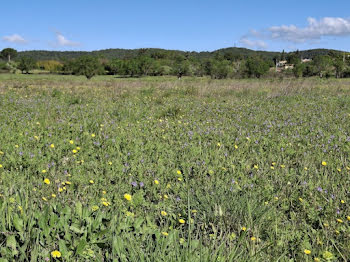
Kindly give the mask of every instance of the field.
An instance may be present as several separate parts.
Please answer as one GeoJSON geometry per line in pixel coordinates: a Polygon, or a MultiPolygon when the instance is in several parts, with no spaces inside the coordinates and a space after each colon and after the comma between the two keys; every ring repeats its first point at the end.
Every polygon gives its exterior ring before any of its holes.
{"type": "Polygon", "coordinates": [[[350,261],[350,157],[350,80],[320,79],[292,80],[212,80],[204,78],[184,78],[180,80],[169,77],[129,79],[100,76],[89,81],[81,77],[67,76],[0,75],[0,262],[17,261],[350,261]]]}

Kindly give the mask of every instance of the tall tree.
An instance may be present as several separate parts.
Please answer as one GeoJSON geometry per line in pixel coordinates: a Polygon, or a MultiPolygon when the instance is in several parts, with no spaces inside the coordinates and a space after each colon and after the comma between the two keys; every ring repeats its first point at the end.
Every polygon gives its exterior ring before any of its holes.
{"type": "Polygon", "coordinates": [[[103,70],[102,66],[99,61],[97,57],[91,56],[82,56],[76,60],[74,64],[73,74],[78,75],[82,75],[86,76],[87,79],[90,79],[97,74],[102,72],[103,70]]]}
{"type": "Polygon", "coordinates": [[[29,74],[29,71],[35,68],[36,64],[35,60],[33,58],[29,57],[21,57],[21,58],[17,67],[18,69],[22,71],[22,74],[27,73],[25,74],[29,74]]]}
{"type": "Polygon", "coordinates": [[[15,58],[17,55],[17,51],[15,49],[11,48],[6,48],[1,51],[1,56],[6,59],[9,61],[7,62],[11,62],[11,58],[15,58]]]}

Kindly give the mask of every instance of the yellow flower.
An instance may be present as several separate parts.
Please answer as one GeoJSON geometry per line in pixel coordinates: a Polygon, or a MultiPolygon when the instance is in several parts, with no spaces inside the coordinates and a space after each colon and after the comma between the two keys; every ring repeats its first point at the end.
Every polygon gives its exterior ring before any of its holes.
{"type": "Polygon", "coordinates": [[[341,169],[339,168],[336,169],[338,170],[336,171],[341,172],[341,169]]]}
{"type": "Polygon", "coordinates": [[[347,216],[347,220],[350,221],[350,216],[347,216]]]}
{"type": "Polygon", "coordinates": [[[273,170],[274,170],[274,166],[269,167],[273,170]]]}
{"type": "Polygon", "coordinates": [[[254,169],[258,169],[258,165],[254,165],[254,169]]]}
{"type": "Polygon", "coordinates": [[[96,205],[92,206],[92,211],[96,211],[100,208],[96,205]]]}
{"type": "Polygon", "coordinates": [[[308,168],[306,167],[304,167],[304,170],[308,170],[308,168]]]}
{"type": "Polygon", "coordinates": [[[185,222],[185,220],[183,219],[179,219],[179,223],[182,224],[186,223],[185,222]]]}
{"type": "Polygon", "coordinates": [[[315,262],[320,262],[321,261],[320,258],[316,257],[314,259],[315,262]]]}
{"type": "Polygon", "coordinates": [[[162,232],[162,235],[167,236],[168,236],[168,233],[166,232],[162,232]]]}
{"type": "Polygon", "coordinates": [[[112,165],[112,162],[110,161],[107,163],[110,165],[112,165]]]}
{"type": "Polygon", "coordinates": [[[48,185],[50,184],[50,181],[47,177],[45,180],[44,178],[44,183],[48,185]]]}
{"type": "Polygon", "coordinates": [[[15,148],[18,148],[19,146],[20,145],[15,145],[15,148]]]}
{"type": "Polygon", "coordinates": [[[327,166],[327,162],[323,161],[322,162],[322,166],[327,166]]]}
{"type": "Polygon", "coordinates": [[[324,259],[329,260],[333,259],[334,257],[334,256],[331,252],[327,251],[324,251],[322,255],[324,259]]]}
{"type": "Polygon", "coordinates": [[[233,146],[235,147],[233,148],[238,149],[238,146],[236,145],[233,146]]]}
{"type": "Polygon", "coordinates": [[[164,216],[168,215],[167,214],[167,212],[163,211],[161,211],[161,215],[164,216]]]}
{"type": "Polygon", "coordinates": [[[56,198],[56,194],[52,194],[52,196],[51,194],[52,198],[56,198]]]}
{"type": "Polygon", "coordinates": [[[185,240],[184,238],[180,238],[179,240],[180,244],[182,244],[186,241],[185,240]]]}
{"type": "Polygon", "coordinates": [[[91,184],[94,184],[94,181],[93,180],[89,180],[90,185],[91,184]]]}
{"type": "Polygon", "coordinates": [[[70,181],[66,181],[65,184],[70,185],[72,183],[70,181]]]}
{"type": "Polygon", "coordinates": [[[39,137],[38,136],[34,136],[35,139],[38,140],[39,140],[39,137]]]}
{"type": "Polygon", "coordinates": [[[74,144],[74,141],[72,140],[69,141],[70,144],[74,144]]]}
{"type": "Polygon", "coordinates": [[[163,197],[165,198],[163,199],[168,199],[168,195],[165,194],[163,197]]]}
{"type": "Polygon", "coordinates": [[[109,206],[111,204],[108,202],[104,201],[101,203],[105,206],[109,206]]]}
{"type": "Polygon", "coordinates": [[[46,173],[47,171],[46,170],[42,170],[42,173],[46,173]]]}
{"type": "Polygon", "coordinates": [[[281,168],[285,168],[285,165],[280,165],[281,168]]]}
{"type": "Polygon", "coordinates": [[[72,151],[74,154],[78,152],[76,151],[78,150],[74,149],[72,151]]]}
{"type": "Polygon", "coordinates": [[[159,183],[159,181],[158,180],[154,180],[154,182],[157,186],[159,183]]]}
{"type": "Polygon", "coordinates": [[[51,144],[50,147],[53,148],[56,146],[53,144],[51,144]]]}
{"type": "Polygon", "coordinates": [[[51,256],[54,258],[60,258],[61,256],[61,255],[60,251],[56,250],[55,250],[51,252],[51,256]]]}
{"type": "Polygon", "coordinates": [[[304,248],[304,253],[307,255],[311,254],[311,250],[305,249],[304,248]]]}
{"type": "Polygon", "coordinates": [[[124,198],[129,201],[133,200],[132,199],[132,196],[129,194],[124,194],[124,198]]]}
{"type": "Polygon", "coordinates": [[[95,134],[91,134],[91,137],[95,138],[93,137],[97,136],[95,134]]]}
{"type": "Polygon", "coordinates": [[[298,199],[300,200],[298,201],[303,202],[303,199],[301,198],[298,199]]]}
{"type": "Polygon", "coordinates": [[[177,174],[180,175],[183,173],[179,170],[177,170],[177,174]]]}
{"type": "Polygon", "coordinates": [[[0,168],[3,168],[3,165],[0,164],[0,168]]]}
{"type": "Polygon", "coordinates": [[[242,227],[241,229],[242,231],[246,231],[248,229],[246,227],[242,227]]]}
{"type": "Polygon", "coordinates": [[[220,147],[222,145],[219,143],[217,143],[217,146],[220,147]]]}
{"type": "Polygon", "coordinates": [[[58,189],[59,192],[62,192],[63,190],[60,186],[58,189]]]}
{"type": "Polygon", "coordinates": [[[250,238],[252,240],[250,241],[255,241],[256,240],[256,236],[255,238],[254,236],[250,238]]]}
{"type": "Polygon", "coordinates": [[[335,219],[338,221],[336,222],[343,223],[343,220],[341,219],[335,219]]]}
{"type": "Polygon", "coordinates": [[[106,191],[102,191],[102,194],[106,194],[106,191]]]}
{"type": "Polygon", "coordinates": [[[42,200],[47,201],[47,198],[46,197],[42,197],[42,200]]]}
{"type": "Polygon", "coordinates": [[[342,202],[340,203],[345,204],[345,201],[343,200],[340,201],[342,202]]]}
{"type": "Polygon", "coordinates": [[[79,151],[80,149],[80,147],[75,147],[77,148],[75,149],[79,151]]]}

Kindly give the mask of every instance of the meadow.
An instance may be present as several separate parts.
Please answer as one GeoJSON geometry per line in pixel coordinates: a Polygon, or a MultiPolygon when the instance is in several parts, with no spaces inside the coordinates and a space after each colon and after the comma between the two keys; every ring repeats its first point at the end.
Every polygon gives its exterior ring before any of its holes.
{"type": "Polygon", "coordinates": [[[82,77],[69,76],[19,75],[1,74],[0,82],[0,262],[17,261],[350,261],[350,157],[350,80],[322,79],[213,80],[206,78],[184,78],[180,80],[172,77],[118,78],[111,76],[98,76],[89,81],[82,77]]]}

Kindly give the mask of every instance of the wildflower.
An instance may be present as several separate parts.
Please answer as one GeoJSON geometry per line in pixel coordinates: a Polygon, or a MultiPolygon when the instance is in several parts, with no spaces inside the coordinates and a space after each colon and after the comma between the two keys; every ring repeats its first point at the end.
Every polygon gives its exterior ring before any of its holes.
{"type": "Polygon", "coordinates": [[[93,207],[92,205],[92,210],[93,212],[98,210],[100,208],[96,205],[94,205],[93,207]]]}
{"type": "Polygon", "coordinates": [[[124,194],[124,198],[128,201],[131,201],[132,197],[130,194],[124,194]]]}
{"type": "Polygon", "coordinates": [[[341,169],[339,168],[336,169],[338,170],[336,171],[341,172],[341,169]]]}
{"type": "Polygon", "coordinates": [[[59,192],[62,192],[63,190],[60,186],[58,189],[59,192]]]}
{"type": "Polygon", "coordinates": [[[167,212],[163,211],[161,211],[161,215],[164,216],[168,215],[167,214],[167,212]]]}
{"type": "Polygon", "coordinates": [[[44,178],[44,183],[48,185],[50,184],[50,181],[47,177],[45,180],[44,178]]]}
{"type": "Polygon", "coordinates": [[[157,186],[159,183],[159,181],[158,180],[154,180],[154,182],[157,186]]]}
{"type": "Polygon", "coordinates": [[[163,197],[165,198],[163,199],[168,199],[168,195],[165,194],[163,197]]]}
{"type": "Polygon", "coordinates": [[[185,222],[185,220],[183,219],[179,219],[179,223],[182,224],[186,223],[185,222]]]}
{"type": "Polygon", "coordinates": [[[281,164],[283,165],[280,165],[281,168],[285,168],[285,165],[281,164]]]}
{"type": "Polygon", "coordinates": [[[177,174],[180,175],[183,173],[179,170],[177,170],[177,174]]]}
{"type": "Polygon", "coordinates": [[[34,136],[35,139],[38,140],[39,140],[39,137],[38,136],[34,136]]]}
{"type": "Polygon", "coordinates": [[[48,171],[44,169],[43,171],[42,169],[42,173],[46,173],[48,171]]]}
{"type": "Polygon", "coordinates": [[[340,201],[342,202],[340,203],[345,204],[345,201],[343,200],[340,201]]]}
{"type": "Polygon", "coordinates": [[[72,183],[70,181],[66,181],[65,184],[70,185],[72,183]]]}
{"type": "Polygon", "coordinates": [[[15,145],[15,148],[19,148],[19,145],[15,145]]]}
{"type": "Polygon", "coordinates": [[[51,194],[52,198],[56,198],[56,194],[52,194],[52,196],[51,194]]]}
{"type": "Polygon", "coordinates": [[[80,151],[78,150],[82,149],[80,147],[76,147],[76,150],[80,151]]]}
{"type": "Polygon", "coordinates": [[[76,151],[78,150],[74,149],[72,151],[74,154],[78,152],[76,151]]]}
{"type": "Polygon", "coordinates": [[[303,202],[303,199],[301,198],[298,199],[300,200],[298,201],[303,202]]]}
{"type": "Polygon", "coordinates": [[[220,147],[222,145],[219,143],[217,143],[217,146],[220,147]]]}
{"type": "Polygon", "coordinates": [[[255,238],[254,236],[250,238],[252,242],[253,241],[256,241],[256,236],[255,238]]]}
{"type": "Polygon", "coordinates": [[[273,170],[274,170],[274,166],[269,167],[273,170]]]}
{"type": "Polygon", "coordinates": [[[112,165],[112,162],[110,161],[107,163],[110,165],[112,165]]]}
{"type": "Polygon", "coordinates": [[[258,165],[254,165],[254,169],[258,169],[258,165]]]}
{"type": "Polygon", "coordinates": [[[92,135],[91,133],[91,137],[95,138],[93,137],[97,136],[93,133],[92,135]]]}
{"type": "Polygon", "coordinates": [[[110,203],[106,201],[103,201],[102,204],[107,207],[108,205],[109,207],[110,203]]]}
{"type": "Polygon", "coordinates": [[[307,171],[309,169],[307,167],[303,167],[305,168],[303,169],[307,171]]]}
{"type": "Polygon", "coordinates": [[[305,249],[304,248],[304,253],[307,255],[311,254],[311,250],[305,249]]]}
{"type": "Polygon", "coordinates": [[[94,181],[93,180],[89,180],[90,185],[91,184],[94,184],[94,181]]]}
{"type": "Polygon", "coordinates": [[[238,146],[236,145],[233,146],[235,147],[233,148],[238,149],[238,146]]]}
{"type": "Polygon", "coordinates": [[[350,216],[347,216],[347,220],[350,221],[350,216]]]}
{"type": "Polygon", "coordinates": [[[53,148],[56,146],[53,144],[51,144],[50,147],[53,148]]]}
{"type": "Polygon", "coordinates": [[[322,255],[324,259],[329,260],[333,259],[334,257],[334,256],[331,252],[327,251],[324,251],[322,255]]]}
{"type": "Polygon", "coordinates": [[[242,227],[241,229],[242,231],[246,231],[248,229],[246,227],[242,227]]]}
{"type": "Polygon", "coordinates": [[[0,168],[3,168],[3,165],[0,164],[0,168]]]}
{"type": "Polygon", "coordinates": [[[343,220],[341,219],[335,219],[338,221],[336,222],[343,223],[343,220]]]}
{"type": "Polygon", "coordinates": [[[102,191],[102,194],[106,194],[106,191],[102,191]]]}
{"type": "Polygon", "coordinates": [[[183,244],[185,242],[184,238],[180,238],[179,240],[180,244],[183,244]]]}
{"type": "Polygon", "coordinates": [[[320,258],[316,257],[314,259],[315,262],[320,262],[321,261],[320,258]]]}
{"type": "Polygon", "coordinates": [[[166,232],[162,232],[163,237],[164,236],[168,236],[168,233],[166,232]]]}
{"type": "Polygon", "coordinates": [[[54,258],[60,258],[61,256],[61,252],[57,250],[55,250],[51,252],[51,256],[54,258]]]}
{"type": "Polygon", "coordinates": [[[42,200],[47,201],[47,198],[46,197],[42,197],[42,200]]]}
{"type": "Polygon", "coordinates": [[[322,166],[327,166],[327,162],[323,161],[322,162],[322,166]]]}
{"type": "Polygon", "coordinates": [[[70,144],[74,144],[74,141],[72,140],[69,141],[70,144]]]}

